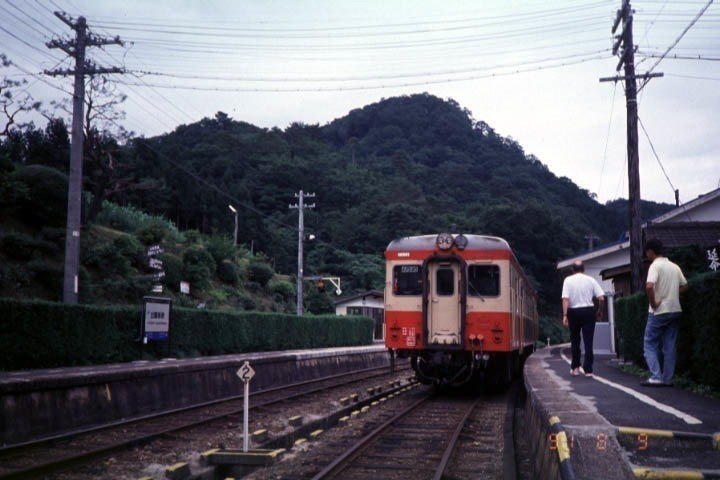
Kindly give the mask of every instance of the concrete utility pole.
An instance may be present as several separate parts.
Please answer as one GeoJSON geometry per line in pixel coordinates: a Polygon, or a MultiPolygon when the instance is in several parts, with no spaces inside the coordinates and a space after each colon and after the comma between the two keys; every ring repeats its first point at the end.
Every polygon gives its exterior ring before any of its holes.
{"type": "Polygon", "coordinates": [[[86,75],[93,75],[124,72],[118,67],[106,68],[98,67],[85,59],[86,47],[114,44],[124,45],[118,36],[113,39],[105,39],[88,32],[86,18],[81,16],[75,21],[63,12],[55,12],[56,16],[76,32],[76,40],[52,40],[46,44],[48,48],[58,48],[75,58],[75,69],[45,71],[45,74],[53,76],[74,76],[72,132],[68,194],[65,263],[64,268],[63,302],[73,304],[78,303],[78,279],[80,244],[83,150],[84,134],[83,130],[84,110],[84,79],[86,75]]]}
{"type": "Polygon", "coordinates": [[[638,121],[637,88],[636,79],[641,78],[647,79],[664,75],[660,73],[648,73],[641,75],[636,75],[634,61],[635,47],[633,43],[633,11],[629,0],[623,0],[612,27],[613,35],[622,21],[623,28],[622,33],[616,37],[616,41],[613,47],[613,54],[616,54],[622,45],[622,50],[616,72],[624,65],[624,76],[601,78],[600,82],[613,81],[625,81],[625,86],[627,117],[628,184],[629,188],[628,207],[631,259],[631,289],[633,293],[643,290],[641,272],[642,253],[640,188],[639,169],[638,134],[637,125],[638,121]]]}
{"type": "Polygon", "coordinates": [[[289,205],[289,209],[298,209],[299,218],[298,223],[298,262],[297,285],[297,315],[300,316],[303,314],[303,249],[304,235],[304,209],[307,208],[311,209],[315,208],[315,204],[306,205],[304,202],[304,198],[315,198],[315,193],[306,194],[301,190],[294,195],[298,199],[298,203],[293,205],[289,205]]]}

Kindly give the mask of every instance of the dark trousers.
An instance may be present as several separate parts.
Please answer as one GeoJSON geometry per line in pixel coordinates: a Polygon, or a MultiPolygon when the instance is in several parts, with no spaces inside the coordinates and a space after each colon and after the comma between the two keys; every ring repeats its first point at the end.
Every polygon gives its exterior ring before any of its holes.
{"type": "Polygon", "coordinates": [[[581,332],[584,343],[585,353],[583,368],[586,373],[592,373],[593,369],[593,342],[596,318],[595,315],[595,307],[585,307],[581,308],[574,308],[568,309],[568,320],[571,342],[571,348],[572,356],[571,369],[579,368],[581,364],[581,351],[580,344],[581,332]]]}

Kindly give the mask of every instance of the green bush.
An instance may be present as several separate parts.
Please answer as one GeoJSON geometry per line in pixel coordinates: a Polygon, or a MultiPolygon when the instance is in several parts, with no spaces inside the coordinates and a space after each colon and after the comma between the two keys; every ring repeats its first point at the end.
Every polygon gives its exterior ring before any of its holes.
{"type": "Polygon", "coordinates": [[[120,255],[126,258],[136,267],[140,267],[144,262],[144,248],[135,237],[128,235],[121,235],[113,239],[112,244],[112,248],[120,255]]]}
{"type": "Polygon", "coordinates": [[[64,264],[50,262],[46,259],[34,259],[27,263],[27,269],[34,274],[34,277],[37,282],[47,287],[58,291],[62,291],[63,278],[64,274],[64,264]]]}
{"type": "Polygon", "coordinates": [[[129,274],[131,270],[131,264],[129,260],[117,254],[111,242],[102,242],[92,243],[81,249],[82,263],[87,267],[98,269],[107,274],[118,274],[122,275],[129,274]]]}
{"type": "Polygon", "coordinates": [[[39,165],[30,165],[16,170],[11,175],[11,180],[27,187],[27,195],[17,200],[15,215],[28,224],[39,227],[48,226],[61,226],[65,224],[67,205],[67,188],[68,180],[65,174],[52,168],[39,165]]]}
{"type": "MultiPolygon", "coordinates": [[[[138,342],[140,307],[111,307],[0,299],[0,370],[10,370],[108,363],[140,359],[142,344],[138,342]]],[[[365,317],[337,317],[333,315],[302,317],[287,314],[248,312],[225,312],[172,307],[172,356],[182,357],[191,354],[209,355],[272,350],[360,345],[372,343],[373,321],[365,317]]],[[[164,346],[153,344],[146,347],[150,356],[168,355],[164,346]]]]}
{"type": "Polygon", "coordinates": [[[190,244],[198,244],[202,242],[202,235],[198,230],[192,229],[194,230],[188,230],[184,232],[185,238],[187,243],[190,244]]]}
{"type": "Polygon", "coordinates": [[[44,240],[35,238],[22,232],[9,232],[0,238],[0,246],[5,254],[12,258],[22,260],[26,260],[32,257],[35,252],[52,255],[59,253],[60,249],[57,244],[44,240]]]}
{"type": "Polygon", "coordinates": [[[185,280],[190,281],[195,289],[204,290],[208,288],[210,280],[215,269],[215,263],[211,255],[200,246],[192,246],[185,250],[183,255],[184,275],[185,280]]]}
{"type": "Polygon", "coordinates": [[[167,223],[156,217],[153,217],[134,232],[139,241],[146,245],[160,244],[169,234],[167,223]]]}
{"type": "Polygon", "coordinates": [[[252,262],[248,267],[248,278],[249,280],[257,283],[263,287],[266,287],[272,278],[274,274],[272,267],[268,264],[263,262],[252,262]]]}
{"type": "Polygon", "coordinates": [[[161,254],[159,258],[163,263],[163,269],[165,273],[165,276],[162,283],[178,292],[180,283],[183,279],[183,261],[178,256],[168,252],[161,254]]]}
{"type": "Polygon", "coordinates": [[[217,270],[218,278],[223,282],[227,284],[233,285],[237,285],[239,278],[237,265],[229,260],[222,260],[218,266],[217,270]]]}
{"type": "Polygon", "coordinates": [[[295,288],[291,282],[284,280],[275,280],[270,282],[269,288],[284,301],[294,297],[296,295],[295,288]]]}
{"type": "Polygon", "coordinates": [[[234,260],[236,251],[234,244],[232,239],[225,236],[217,235],[213,235],[208,241],[206,245],[207,250],[212,256],[219,267],[224,260],[234,260]]]}
{"type": "Polygon", "coordinates": [[[160,216],[149,215],[131,206],[121,206],[105,200],[102,205],[102,209],[96,218],[95,223],[128,233],[142,231],[143,239],[151,239],[161,235],[162,239],[166,238],[178,243],[182,240],[182,236],[173,223],[166,219],[160,216]]]}
{"type": "MultiPolygon", "coordinates": [[[[677,374],[687,373],[694,381],[720,388],[720,369],[707,367],[720,364],[720,344],[717,340],[720,336],[720,272],[700,275],[689,280],[689,290],[680,298],[683,308],[677,345],[678,351],[677,374]]],[[[648,306],[646,294],[641,293],[615,300],[615,319],[617,334],[617,348],[624,358],[644,366],[643,345],[644,331],[647,319],[648,306]]]]}

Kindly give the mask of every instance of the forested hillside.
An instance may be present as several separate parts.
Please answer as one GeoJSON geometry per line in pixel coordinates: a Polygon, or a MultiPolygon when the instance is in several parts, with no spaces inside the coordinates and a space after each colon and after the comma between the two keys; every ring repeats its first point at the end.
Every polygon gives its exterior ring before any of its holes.
{"type": "MultiPolygon", "coordinates": [[[[537,158],[526,154],[516,141],[503,137],[455,103],[424,94],[388,99],[353,111],[325,126],[294,124],[285,129],[264,129],[229,118],[224,112],[156,138],[135,138],[113,151],[114,171],[90,170],[87,186],[97,197],[166,217],[181,230],[196,229],[203,233],[231,234],[234,220],[227,206],[230,202],[240,211],[238,241],[266,255],[277,272],[293,275],[296,269],[297,211],[288,209],[299,190],[317,193],[315,209],[306,211],[305,226],[318,239],[306,243],[306,274],[322,273],[341,276],[345,291],[383,287],[382,252],[391,239],[406,235],[440,232],[456,225],[457,231],[502,236],[508,240],[540,291],[542,312],[556,309],[560,281],[554,267],[558,259],[583,251],[588,233],[596,234],[604,242],[617,240],[626,226],[624,201],[603,205],[567,178],[558,178],[537,158]]],[[[4,141],[3,148],[14,162],[57,164],[52,153],[36,153],[43,148],[30,149],[28,139],[17,137],[4,141]]],[[[54,125],[35,134],[63,145],[62,132],[54,125]]],[[[666,205],[646,205],[645,211],[655,214],[670,208],[666,205]]],[[[577,162],[585,161],[579,151],[577,162]]]]}

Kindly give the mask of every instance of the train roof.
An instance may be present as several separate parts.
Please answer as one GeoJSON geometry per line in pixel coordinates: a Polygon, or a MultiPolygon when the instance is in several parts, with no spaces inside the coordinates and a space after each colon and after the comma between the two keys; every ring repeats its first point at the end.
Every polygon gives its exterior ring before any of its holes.
{"type": "MultiPolygon", "coordinates": [[[[394,251],[399,250],[406,251],[429,250],[435,249],[436,245],[437,234],[427,235],[405,237],[394,240],[388,245],[386,251],[394,251]]],[[[512,251],[507,241],[501,238],[492,236],[469,234],[462,234],[468,239],[468,244],[465,250],[503,250],[512,251]]],[[[458,234],[453,234],[454,238],[458,234]]]]}

